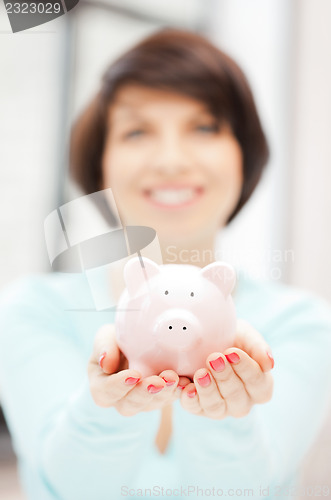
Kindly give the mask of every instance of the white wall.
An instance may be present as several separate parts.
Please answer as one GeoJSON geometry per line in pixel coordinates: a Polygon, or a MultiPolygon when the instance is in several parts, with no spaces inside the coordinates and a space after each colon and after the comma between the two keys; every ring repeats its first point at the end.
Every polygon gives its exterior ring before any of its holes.
{"type": "Polygon", "coordinates": [[[188,28],[195,26],[204,15],[205,10],[208,5],[209,0],[183,0],[139,0],[137,3],[137,0],[103,0],[103,3],[112,6],[130,10],[148,17],[155,17],[165,23],[184,26],[188,28]]]}
{"type": "Polygon", "coordinates": [[[287,137],[289,132],[289,90],[288,82],[291,77],[291,3],[286,0],[225,0],[214,0],[210,18],[210,37],[223,50],[231,55],[243,69],[251,85],[258,109],[271,148],[271,158],[261,181],[252,197],[239,215],[221,235],[219,241],[219,250],[222,257],[243,269],[252,277],[266,279],[285,280],[292,260],[291,254],[285,237],[287,229],[288,192],[286,179],[289,167],[289,146],[287,137]]]}
{"type": "Polygon", "coordinates": [[[297,22],[295,52],[295,75],[293,99],[292,141],[293,147],[292,161],[293,171],[291,179],[291,192],[289,218],[290,224],[288,238],[289,244],[294,248],[296,258],[291,270],[290,281],[313,290],[331,300],[331,198],[330,194],[331,188],[331,2],[327,0],[312,1],[302,0],[297,5],[297,22]]]}
{"type": "Polygon", "coordinates": [[[0,142],[0,221],[1,233],[0,256],[0,288],[12,280],[26,273],[50,270],[44,239],[43,219],[55,204],[56,169],[58,164],[59,112],[61,101],[61,58],[64,40],[63,31],[63,22],[61,18],[31,31],[12,34],[2,1],[0,4],[0,66],[1,70],[0,89],[0,142]]]}
{"type": "Polygon", "coordinates": [[[210,35],[215,42],[237,60],[247,74],[253,90],[271,148],[271,159],[262,181],[246,208],[221,236],[219,240],[220,253],[227,260],[247,270],[250,275],[282,280],[288,283],[309,289],[331,301],[331,266],[328,259],[331,254],[331,198],[329,193],[331,186],[331,21],[331,4],[329,0],[320,0],[314,3],[309,0],[213,0],[213,7],[210,18],[210,35]]]}

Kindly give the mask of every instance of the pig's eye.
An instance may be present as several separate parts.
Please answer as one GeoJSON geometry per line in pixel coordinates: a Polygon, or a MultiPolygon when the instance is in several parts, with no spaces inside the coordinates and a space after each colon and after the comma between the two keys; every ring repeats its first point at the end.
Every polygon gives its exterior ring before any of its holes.
{"type": "Polygon", "coordinates": [[[190,295],[191,296],[193,297],[194,296],[194,292],[191,292],[190,295]]]}
{"type": "Polygon", "coordinates": [[[166,295],[169,293],[167,289],[165,292],[165,296],[166,295]]]}

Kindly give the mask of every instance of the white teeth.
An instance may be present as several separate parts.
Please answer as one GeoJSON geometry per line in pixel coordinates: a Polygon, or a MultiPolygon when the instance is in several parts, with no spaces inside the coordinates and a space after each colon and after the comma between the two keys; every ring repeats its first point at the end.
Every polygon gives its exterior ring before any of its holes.
{"type": "Polygon", "coordinates": [[[154,190],[150,192],[150,196],[154,201],[165,204],[170,205],[175,205],[183,203],[190,201],[194,198],[195,194],[194,190],[190,188],[186,188],[184,189],[170,189],[154,190]]]}

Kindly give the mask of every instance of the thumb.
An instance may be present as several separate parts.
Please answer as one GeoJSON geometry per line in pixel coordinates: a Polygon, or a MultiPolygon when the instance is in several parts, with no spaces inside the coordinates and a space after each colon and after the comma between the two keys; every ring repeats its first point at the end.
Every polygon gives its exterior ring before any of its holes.
{"type": "Polygon", "coordinates": [[[274,366],[274,361],[271,348],[262,335],[251,325],[246,321],[241,319],[237,319],[237,326],[235,342],[236,346],[244,351],[259,364],[263,372],[270,371],[274,366]]]}
{"type": "Polygon", "coordinates": [[[121,356],[121,352],[118,346],[116,341],[115,328],[113,324],[105,324],[97,331],[94,342],[93,352],[93,356],[94,362],[99,364],[99,365],[105,373],[109,374],[117,372],[120,362],[121,356]]]}

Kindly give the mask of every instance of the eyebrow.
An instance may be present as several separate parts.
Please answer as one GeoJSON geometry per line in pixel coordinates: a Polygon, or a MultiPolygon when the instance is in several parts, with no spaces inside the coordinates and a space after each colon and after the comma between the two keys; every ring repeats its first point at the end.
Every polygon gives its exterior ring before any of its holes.
{"type": "MultiPolygon", "coordinates": [[[[124,102],[126,101],[115,101],[114,104],[116,104],[121,111],[121,115],[126,115],[125,118],[129,117],[130,118],[134,118],[141,119],[145,118],[139,114],[139,109],[137,109],[133,108],[131,104],[124,102]]],[[[212,116],[211,112],[206,106],[202,105],[202,106],[197,112],[192,115],[192,120],[196,119],[202,114],[207,114],[212,116]]],[[[110,120],[111,122],[111,117],[110,120]]]]}
{"type": "Polygon", "coordinates": [[[121,114],[137,117],[140,117],[139,112],[139,111],[131,107],[130,105],[118,103],[117,105],[119,110],[120,110],[121,114]]]}

